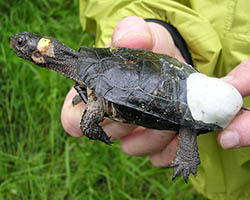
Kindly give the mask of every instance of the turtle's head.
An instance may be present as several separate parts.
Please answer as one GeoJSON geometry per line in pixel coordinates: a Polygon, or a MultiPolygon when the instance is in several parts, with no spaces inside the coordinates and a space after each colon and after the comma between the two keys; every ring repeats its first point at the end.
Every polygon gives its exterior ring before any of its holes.
{"type": "Polygon", "coordinates": [[[42,67],[45,67],[54,70],[67,77],[77,81],[76,66],[78,58],[79,53],[70,48],[59,41],[53,38],[32,33],[28,32],[24,32],[13,35],[10,40],[10,46],[15,52],[19,57],[29,60],[42,67]]]}
{"type": "MultiPolygon", "coordinates": [[[[42,53],[38,50],[41,50],[41,39],[44,38],[40,35],[28,32],[21,32],[23,33],[19,33],[12,36],[10,40],[10,46],[15,52],[19,57],[30,60],[38,64],[39,63],[43,63],[44,61],[44,59],[42,53]]],[[[47,41],[43,42],[43,47],[44,49],[47,43],[47,48],[48,48],[50,39],[48,38],[47,37],[47,41]]],[[[45,37],[44,40],[46,40],[45,37]]]]}

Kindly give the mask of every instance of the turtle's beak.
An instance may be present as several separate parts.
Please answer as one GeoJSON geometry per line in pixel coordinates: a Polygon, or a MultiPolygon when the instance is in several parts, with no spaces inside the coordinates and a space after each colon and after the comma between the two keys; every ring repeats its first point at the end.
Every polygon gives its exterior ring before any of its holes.
{"type": "Polygon", "coordinates": [[[16,35],[12,35],[14,36],[11,36],[10,41],[10,48],[12,48],[17,54],[16,43],[15,45],[16,41],[16,35]]]}

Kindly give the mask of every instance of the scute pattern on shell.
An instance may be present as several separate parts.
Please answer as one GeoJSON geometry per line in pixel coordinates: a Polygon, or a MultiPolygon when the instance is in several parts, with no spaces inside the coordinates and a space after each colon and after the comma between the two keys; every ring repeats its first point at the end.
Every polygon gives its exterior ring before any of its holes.
{"type": "Polygon", "coordinates": [[[186,78],[192,73],[197,73],[196,69],[189,65],[181,63],[174,58],[159,54],[155,54],[150,51],[140,49],[116,48],[94,48],[83,47],[79,50],[80,54],[77,67],[77,73],[80,79],[84,81],[88,88],[94,89],[96,95],[121,106],[134,109],[144,113],[158,118],[167,121],[171,124],[189,125],[199,129],[206,129],[213,130],[213,126],[199,122],[195,123],[189,111],[186,101],[186,78]]]}

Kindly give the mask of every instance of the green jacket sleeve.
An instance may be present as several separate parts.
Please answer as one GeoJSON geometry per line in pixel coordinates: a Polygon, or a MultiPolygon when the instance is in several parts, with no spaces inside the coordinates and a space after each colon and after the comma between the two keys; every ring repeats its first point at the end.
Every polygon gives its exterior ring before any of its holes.
{"type": "MultiPolygon", "coordinates": [[[[245,4],[238,2],[236,5],[236,0],[223,0],[219,1],[215,0],[205,1],[195,0],[185,1],[181,0],[175,1],[158,0],[154,1],[150,0],[133,0],[129,1],[117,0],[108,0],[104,1],[100,0],[80,0],[80,20],[84,30],[85,31],[96,34],[96,47],[102,47],[110,42],[114,28],[121,19],[128,16],[138,16],[144,18],[153,18],[165,21],[175,26],[185,40],[191,53],[194,64],[200,71],[210,76],[215,76],[219,77],[223,76],[234,68],[239,63],[250,55],[250,50],[249,46],[250,40],[250,25],[248,28],[248,11],[250,7],[245,4]],[[234,14],[238,8],[240,16],[234,14]],[[239,24],[235,23],[239,20],[239,24]]],[[[227,200],[234,199],[250,199],[250,148],[241,149],[225,150],[218,146],[216,137],[216,133],[202,135],[198,137],[198,143],[200,152],[201,162],[198,172],[197,178],[190,178],[193,184],[197,190],[209,198],[214,199],[223,199],[227,200]]],[[[250,99],[245,99],[245,105],[250,105],[250,99]]]]}

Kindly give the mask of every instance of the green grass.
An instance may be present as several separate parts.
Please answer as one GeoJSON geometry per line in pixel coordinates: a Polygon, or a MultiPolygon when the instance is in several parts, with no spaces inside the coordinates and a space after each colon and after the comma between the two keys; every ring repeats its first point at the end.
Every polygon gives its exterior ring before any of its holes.
{"type": "Polygon", "coordinates": [[[31,63],[18,59],[9,47],[9,39],[12,34],[24,31],[30,31],[55,37],[70,46],[76,49],[81,45],[93,45],[93,39],[81,30],[78,14],[78,2],[69,0],[62,1],[58,0],[17,0],[15,1],[0,1],[0,92],[0,199],[9,200],[21,199],[28,200],[50,199],[55,200],[63,199],[76,200],[81,199],[100,200],[130,200],[139,199],[143,200],[154,199],[158,200],[173,199],[206,199],[197,193],[190,184],[184,184],[182,178],[172,182],[170,178],[173,171],[153,168],[147,158],[137,158],[128,156],[121,152],[119,141],[110,147],[98,142],[89,141],[85,138],[72,138],[63,129],[60,122],[60,113],[64,98],[73,83],[60,75],[53,72],[38,68],[31,63]]]}

